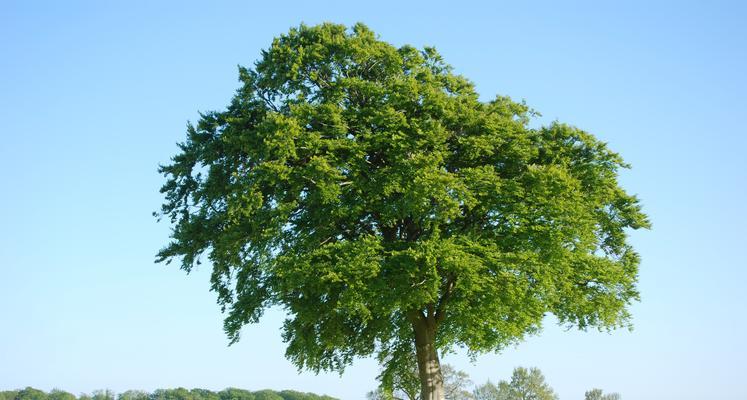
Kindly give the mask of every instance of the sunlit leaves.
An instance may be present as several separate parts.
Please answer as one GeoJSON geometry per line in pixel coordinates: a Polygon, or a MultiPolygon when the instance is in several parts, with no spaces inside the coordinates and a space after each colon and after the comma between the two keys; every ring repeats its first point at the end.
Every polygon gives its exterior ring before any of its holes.
{"type": "Polygon", "coordinates": [[[243,324],[256,322],[265,308],[276,304],[289,312],[282,335],[288,344],[287,356],[299,367],[340,370],[358,356],[378,354],[391,372],[412,353],[412,329],[405,315],[417,311],[438,322],[436,344],[443,352],[460,345],[475,353],[498,350],[538,330],[546,313],[555,313],[562,322],[581,327],[613,328],[627,325],[627,305],[638,297],[636,286],[638,257],[626,242],[626,230],[649,226],[637,199],[620,188],[616,179],[623,160],[590,134],[561,122],[535,129],[528,125],[535,111],[504,96],[484,103],[466,78],[454,74],[434,48],[395,47],[381,40],[361,23],[350,29],[339,25],[327,24],[311,27],[302,25],[277,38],[252,68],[239,68],[240,87],[226,111],[203,114],[196,124],[188,126],[186,139],[168,165],[163,166],[165,202],[161,214],[173,223],[172,242],[159,253],[158,261],[178,260],[187,272],[205,255],[213,266],[212,286],[227,314],[224,329],[236,341],[243,324]]]}

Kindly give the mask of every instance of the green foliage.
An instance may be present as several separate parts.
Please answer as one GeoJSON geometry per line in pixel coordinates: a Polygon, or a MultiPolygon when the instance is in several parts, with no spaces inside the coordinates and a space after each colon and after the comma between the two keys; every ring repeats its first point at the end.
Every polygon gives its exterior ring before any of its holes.
{"type": "Polygon", "coordinates": [[[406,359],[406,362],[392,363],[387,360],[381,362],[385,367],[378,377],[380,384],[377,389],[367,394],[370,399],[387,400],[397,399],[408,400],[418,400],[420,397],[421,384],[418,373],[418,368],[414,353],[409,355],[406,359]],[[396,365],[396,369],[391,367],[396,365]]]}
{"type": "Polygon", "coordinates": [[[277,393],[270,390],[261,390],[263,391],[254,392],[254,399],[257,400],[283,400],[283,398],[278,394],[277,393]]]}
{"type": "MultiPolygon", "coordinates": [[[[217,393],[209,390],[201,389],[193,389],[177,388],[175,389],[157,389],[151,393],[135,390],[129,390],[115,396],[114,392],[107,390],[94,391],[92,395],[82,394],[77,398],[79,400],[91,400],[95,399],[106,400],[116,399],[121,400],[338,400],[332,397],[324,395],[322,396],[311,393],[305,393],[288,390],[277,392],[270,390],[265,390],[253,392],[234,388],[228,388],[217,393]]],[[[49,394],[31,387],[18,391],[0,391],[0,400],[76,400],[73,394],[56,389],[52,390],[49,394]]]]}
{"type": "Polygon", "coordinates": [[[191,395],[194,399],[201,400],[220,400],[220,394],[208,390],[195,388],[190,391],[191,395]]]}
{"type": "Polygon", "coordinates": [[[159,168],[166,178],[161,216],[173,223],[172,241],[158,253],[157,262],[177,260],[188,273],[206,256],[212,266],[212,286],[225,313],[225,329],[232,342],[238,340],[241,326],[258,321],[266,307],[279,304],[289,313],[282,329],[289,359],[300,368],[340,371],[356,357],[375,354],[387,365],[383,378],[404,369],[413,351],[413,317],[428,321],[436,331],[435,346],[442,352],[463,346],[474,354],[499,350],[539,330],[544,316],[553,312],[563,324],[604,329],[628,326],[628,305],[639,297],[636,286],[639,257],[626,242],[626,230],[649,226],[637,199],[617,185],[618,169],[626,167],[621,158],[589,133],[561,122],[535,129],[528,126],[534,114],[526,105],[504,97],[482,102],[470,81],[454,73],[433,48],[393,47],[360,23],[349,29],[341,25],[300,26],[274,40],[253,68],[239,68],[240,87],[226,111],[204,113],[196,124],[187,126],[187,138],[169,164],[159,168]]]}
{"type": "Polygon", "coordinates": [[[48,396],[45,392],[31,387],[27,387],[24,389],[19,391],[15,400],[47,400],[48,396]]]}
{"type": "Polygon", "coordinates": [[[49,394],[47,398],[49,399],[47,400],[76,400],[76,396],[71,393],[57,389],[53,389],[49,394]]]}
{"type": "Polygon", "coordinates": [[[129,390],[121,393],[117,396],[117,400],[149,400],[149,393],[143,391],[135,390],[129,390]]]}
{"type": "Polygon", "coordinates": [[[507,400],[505,391],[501,391],[498,387],[489,380],[489,381],[482,385],[478,385],[473,391],[473,400],[507,400]]]}
{"type": "Polygon", "coordinates": [[[585,395],[585,400],[620,400],[621,396],[617,393],[612,393],[604,394],[601,389],[593,389],[586,392],[585,395]]]}
{"type": "Polygon", "coordinates": [[[115,400],[115,396],[114,392],[108,389],[104,390],[98,390],[93,392],[92,395],[91,399],[94,400],[115,400]]]}
{"type": "MultiPolygon", "coordinates": [[[[368,400],[391,400],[395,399],[410,400],[418,400],[420,396],[421,385],[418,374],[417,365],[414,364],[414,359],[411,359],[410,368],[406,371],[402,371],[396,374],[390,382],[385,381],[375,390],[367,393],[368,400]]],[[[467,373],[456,369],[447,363],[442,366],[442,375],[443,379],[445,400],[472,400],[472,395],[468,389],[473,384],[467,373]]]]}
{"type": "Polygon", "coordinates": [[[0,391],[0,400],[14,400],[17,398],[19,391],[0,391]]]}
{"type": "Polygon", "coordinates": [[[539,369],[535,368],[528,369],[520,367],[514,369],[510,382],[502,381],[496,386],[489,381],[485,384],[477,387],[473,393],[475,400],[525,400],[529,399],[536,400],[559,400],[551,387],[546,383],[543,375],[539,369]]]}
{"type": "Polygon", "coordinates": [[[311,393],[306,393],[290,390],[285,390],[278,393],[284,400],[335,400],[334,398],[325,395],[321,396],[311,393]]]}
{"type": "Polygon", "coordinates": [[[180,388],[173,389],[157,389],[149,396],[149,400],[202,400],[202,397],[197,396],[189,390],[185,388],[180,388]]]}
{"type": "Polygon", "coordinates": [[[254,400],[255,398],[253,393],[245,390],[234,388],[228,388],[219,392],[218,395],[220,400],[254,400]]]}
{"type": "Polygon", "coordinates": [[[457,370],[452,366],[448,364],[442,365],[442,372],[444,384],[444,394],[445,400],[472,400],[473,397],[468,388],[472,386],[472,382],[466,372],[457,370]]]}
{"type": "MultiPolygon", "coordinates": [[[[377,388],[373,390],[366,393],[366,399],[369,400],[392,400],[392,397],[390,393],[385,392],[383,388],[379,385],[377,388]]],[[[406,400],[410,400],[409,398],[406,400]]]]}

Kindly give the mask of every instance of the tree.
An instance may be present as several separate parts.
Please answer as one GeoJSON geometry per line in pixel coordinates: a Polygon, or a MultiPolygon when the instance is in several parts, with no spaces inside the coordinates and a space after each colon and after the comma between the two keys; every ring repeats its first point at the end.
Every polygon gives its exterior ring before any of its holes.
{"type": "Polygon", "coordinates": [[[16,399],[18,395],[19,391],[15,390],[10,390],[12,391],[0,391],[0,400],[16,400],[16,399]]]}
{"type": "Polygon", "coordinates": [[[457,370],[452,366],[448,364],[444,364],[442,367],[442,371],[444,386],[444,398],[447,400],[472,400],[472,395],[468,389],[472,384],[468,374],[463,371],[457,370]]]}
{"type": "Polygon", "coordinates": [[[502,381],[496,386],[489,381],[485,384],[477,387],[473,393],[475,400],[557,400],[558,398],[551,387],[546,383],[543,375],[539,369],[535,368],[528,369],[519,367],[514,369],[510,382],[502,381]]]}
{"type": "Polygon", "coordinates": [[[93,392],[92,393],[92,400],[115,400],[115,396],[114,392],[108,389],[104,389],[106,390],[97,390],[93,392]]]}
{"type": "Polygon", "coordinates": [[[117,396],[117,400],[149,400],[149,395],[147,392],[136,390],[128,390],[121,393],[117,396]]]}
{"type": "Polygon", "coordinates": [[[311,393],[304,393],[296,391],[290,390],[284,390],[278,393],[284,400],[337,400],[333,398],[325,395],[322,396],[311,393]]]}
{"type": "Polygon", "coordinates": [[[158,216],[172,221],[172,241],[157,254],[157,262],[177,261],[189,273],[206,256],[212,265],[211,285],[226,316],[224,327],[232,343],[238,340],[241,326],[258,321],[266,308],[277,304],[288,311],[282,334],[287,346],[286,356],[301,369],[341,371],[356,358],[376,354],[390,372],[404,368],[411,354],[416,354],[423,399],[444,399],[439,354],[461,346],[474,354],[497,351],[539,331],[544,315],[552,312],[564,325],[608,329],[629,325],[628,304],[638,298],[636,286],[639,257],[626,242],[626,230],[649,226],[636,198],[619,187],[616,174],[626,163],[590,134],[561,122],[533,129],[528,125],[536,113],[504,96],[482,102],[470,81],[454,73],[433,48],[395,47],[378,39],[368,27],[325,24],[295,28],[275,39],[252,68],[239,67],[240,87],[226,110],[204,113],[196,124],[187,126],[187,137],[170,163],[159,168],[167,179],[162,189],[166,199],[158,216]]]}
{"type": "Polygon", "coordinates": [[[525,368],[519,367],[514,369],[510,383],[502,382],[499,385],[499,390],[506,392],[506,399],[517,400],[557,400],[558,398],[551,387],[546,383],[543,375],[538,368],[532,368],[528,370],[525,368]]]}
{"type": "Polygon", "coordinates": [[[226,388],[218,393],[219,399],[222,400],[255,400],[255,396],[253,393],[246,390],[234,388],[226,388]]]}
{"type": "Polygon", "coordinates": [[[220,400],[219,394],[205,389],[194,388],[190,390],[192,398],[196,400],[220,400]]]}
{"type": "Polygon", "coordinates": [[[477,386],[473,391],[473,396],[474,400],[507,400],[505,397],[505,393],[500,391],[498,387],[489,380],[485,384],[477,386]]]}
{"type": "Polygon", "coordinates": [[[50,400],[76,400],[76,396],[71,393],[57,389],[53,389],[48,395],[47,399],[50,400]]]}
{"type": "Polygon", "coordinates": [[[617,393],[613,393],[603,394],[603,391],[600,389],[593,389],[586,392],[585,395],[585,400],[620,400],[621,396],[617,393]]]}
{"type": "Polygon", "coordinates": [[[31,387],[27,387],[19,391],[15,400],[47,400],[48,396],[45,392],[31,387]]]}
{"type": "Polygon", "coordinates": [[[273,391],[269,390],[264,390],[260,391],[254,392],[255,400],[285,400],[279,394],[273,391]]]}
{"type": "Polygon", "coordinates": [[[200,393],[198,392],[194,392],[182,387],[172,389],[157,389],[149,396],[150,400],[198,400],[200,393]]]}

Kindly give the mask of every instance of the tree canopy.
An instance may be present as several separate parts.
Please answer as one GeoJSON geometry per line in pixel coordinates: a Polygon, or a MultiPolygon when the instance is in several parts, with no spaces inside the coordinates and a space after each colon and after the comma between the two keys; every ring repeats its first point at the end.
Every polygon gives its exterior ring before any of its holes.
{"type": "Polygon", "coordinates": [[[434,48],[396,47],[381,40],[366,26],[321,25],[297,27],[275,39],[252,68],[239,67],[240,86],[226,110],[203,113],[198,123],[187,125],[187,137],[170,163],[159,168],[166,178],[161,215],[172,222],[172,241],[158,253],[157,262],[177,260],[188,273],[206,257],[212,268],[212,286],[225,313],[225,330],[232,342],[238,340],[242,325],[257,322],[266,308],[277,304],[288,311],[282,334],[288,346],[286,356],[300,368],[340,371],[358,356],[378,355],[392,375],[416,352],[424,390],[442,385],[437,353],[463,346],[474,354],[499,350],[539,330],[544,316],[552,312],[564,325],[609,329],[628,325],[627,305],[638,298],[636,285],[639,257],[626,242],[626,230],[649,226],[637,199],[618,186],[618,170],[627,166],[619,156],[584,130],[557,122],[541,128],[529,127],[535,113],[526,105],[501,96],[483,102],[470,81],[454,73],[434,48]]]}

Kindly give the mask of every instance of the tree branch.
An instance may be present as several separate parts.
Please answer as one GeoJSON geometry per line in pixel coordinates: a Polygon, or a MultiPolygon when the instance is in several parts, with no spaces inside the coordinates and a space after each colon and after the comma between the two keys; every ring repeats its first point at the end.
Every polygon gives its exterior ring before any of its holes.
{"type": "Polygon", "coordinates": [[[446,306],[453,292],[456,282],[456,277],[450,275],[447,279],[445,283],[445,287],[441,296],[438,302],[435,313],[435,321],[438,326],[443,320],[445,316],[445,312],[446,306]]]}
{"type": "Polygon", "coordinates": [[[255,84],[253,86],[256,94],[264,103],[274,111],[276,112],[280,112],[279,108],[275,105],[273,101],[268,98],[265,90],[261,89],[255,84]]]}

